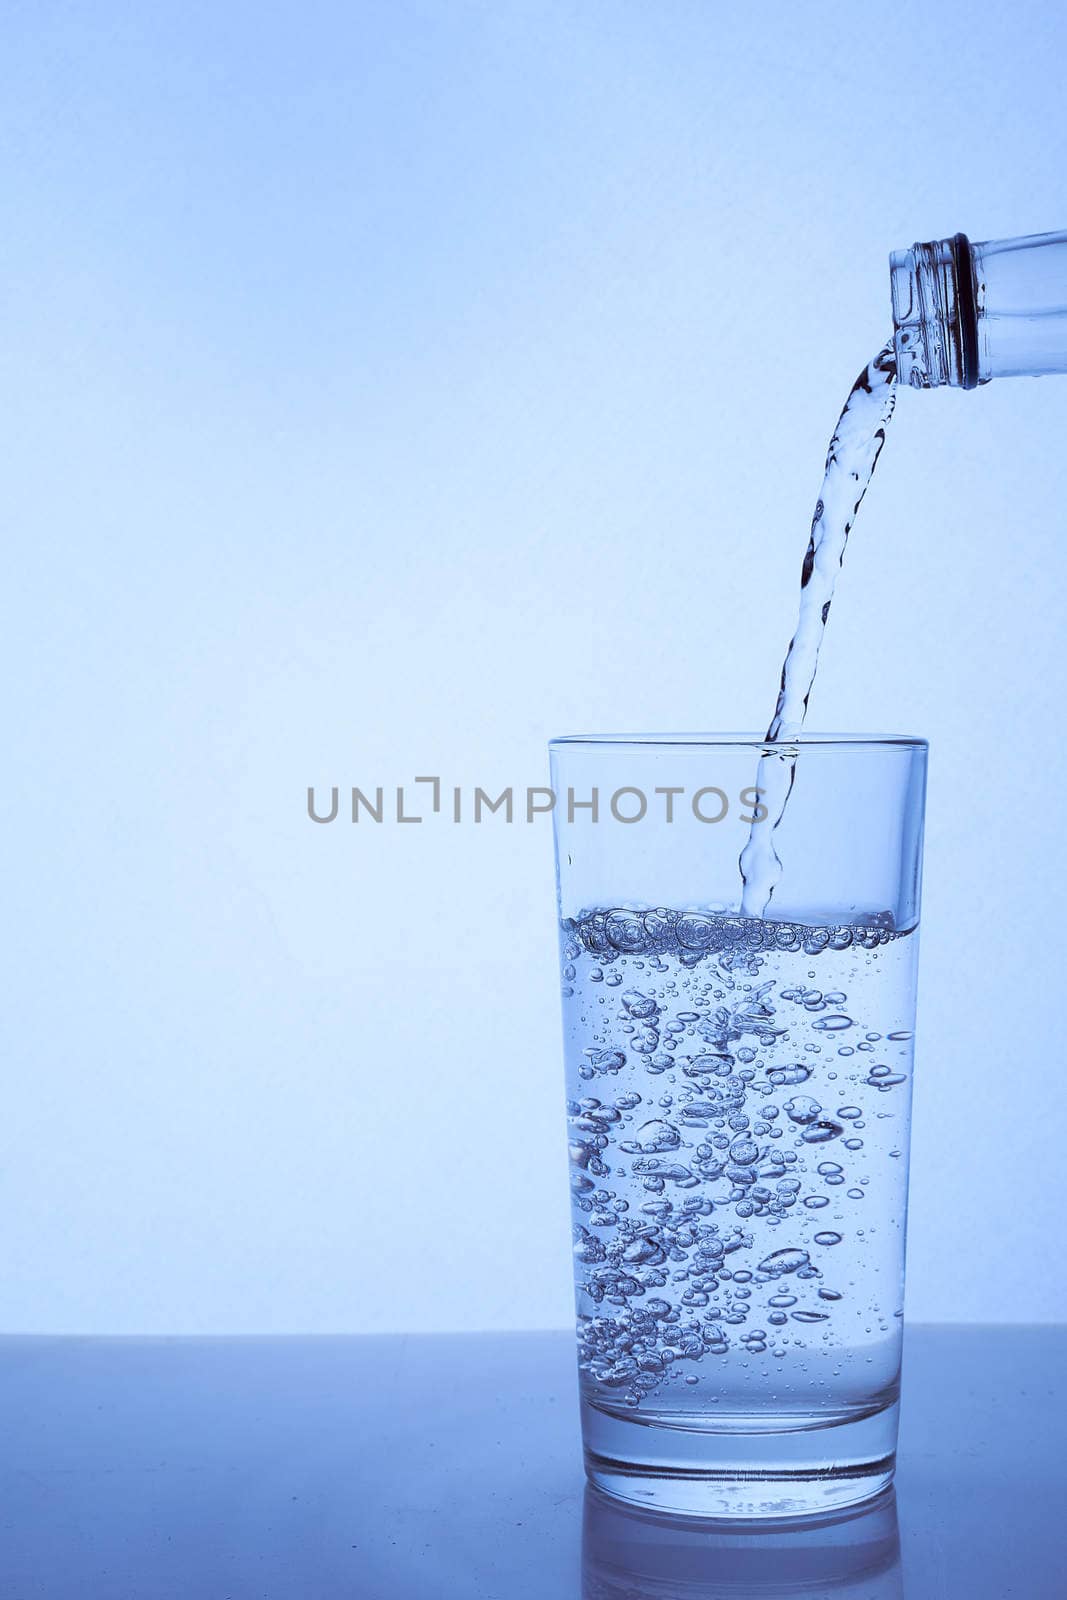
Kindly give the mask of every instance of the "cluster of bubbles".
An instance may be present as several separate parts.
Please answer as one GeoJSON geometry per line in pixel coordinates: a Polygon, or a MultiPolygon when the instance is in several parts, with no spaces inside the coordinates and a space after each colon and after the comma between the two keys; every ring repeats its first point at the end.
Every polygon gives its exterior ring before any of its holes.
{"type": "Polygon", "coordinates": [[[675,911],[667,908],[645,911],[617,908],[587,912],[578,918],[564,920],[563,930],[582,950],[610,961],[621,955],[674,956],[683,966],[693,966],[709,956],[746,956],[754,952],[774,950],[818,955],[827,950],[844,952],[855,944],[870,950],[899,936],[890,913],[876,913],[861,927],[849,925],[817,926],[785,921],[780,922],[702,911],[675,911]]]}
{"type": "MultiPolygon", "coordinates": [[[[843,1235],[832,1227],[805,1235],[800,1245],[776,1245],[770,1230],[822,1211],[848,1182],[847,1160],[819,1159],[824,1145],[852,1153],[863,1149],[864,1110],[838,1093],[827,1106],[812,1093],[813,1061],[781,1059],[789,1044],[781,1006],[798,1008],[807,1030],[839,1055],[872,1054],[881,1034],[867,1034],[854,1045],[839,1042],[858,1034],[845,991],[763,983],[733,986],[734,957],[740,949],[759,972],[772,952],[859,948],[873,950],[899,936],[888,926],[818,929],[705,914],[601,911],[564,924],[564,991],[571,994],[579,959],[586,984],[607,983],[603,967],[621,955],[627,976],[646,975],[641,987],[621,988],[607,1041],[585,1047],[576,1071],[591,1092],[568,1103],[579,1298],[579,1356],[583,1374],[626,1406],[638,1405],[684,1364],[726,1354],[734,1343],[749,1355],[785,1355],[783,1328],[796,1338],[827,1323],[843,1291],[823,1280],[843,1235]],[[684,1010],[672,979],[659,990],[647,978],[669,969],[664,952],[689,967],[700,927],[698,959],[716,954],[723,989],[701,980],[684,1010]],[[667,1083],[615,1094],[612,1085],[622,1071],[638,1068],[649,1081],[670,1073],[667,1083]],[[767,1248],[755,1248],[758,1229],[765,1232],[767,1248]]],[[[907,1078],[884,1064],[865,1065],[865,1084],[888,1093],[907,1078]]],[[[864,1199],[863,1178],[845,1191],[850,1200],[864,1199]]]]}

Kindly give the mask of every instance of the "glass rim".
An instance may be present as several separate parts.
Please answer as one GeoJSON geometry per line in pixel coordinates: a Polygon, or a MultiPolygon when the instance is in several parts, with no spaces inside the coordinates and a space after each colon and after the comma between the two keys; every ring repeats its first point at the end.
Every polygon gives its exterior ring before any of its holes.
{"type": "Polygon", "coordinates": [[[550,751],[561,749],[613,750],[634,749],[748,749],[769,752],[790,752],[801,748],[928,751],[928,741],[924,737],[908,734],[811,732],[803,731],[791,736],[770,740],[765,734],[736,732],[684,733],[570,734],[553,737],[549,742],[550,751]]]}

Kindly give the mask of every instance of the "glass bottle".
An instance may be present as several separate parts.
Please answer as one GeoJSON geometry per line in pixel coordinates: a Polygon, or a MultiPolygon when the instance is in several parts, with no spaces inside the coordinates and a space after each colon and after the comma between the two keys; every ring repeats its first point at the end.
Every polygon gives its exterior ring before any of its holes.
{"type": "Polygon", "coordinates": [[[894,252],[890,258],[895,350],[899,381],[918,388],[948,385],[969,389],[998,376],[1067,373],[1067,231],[972,244],[964,234],[894,252]]]}

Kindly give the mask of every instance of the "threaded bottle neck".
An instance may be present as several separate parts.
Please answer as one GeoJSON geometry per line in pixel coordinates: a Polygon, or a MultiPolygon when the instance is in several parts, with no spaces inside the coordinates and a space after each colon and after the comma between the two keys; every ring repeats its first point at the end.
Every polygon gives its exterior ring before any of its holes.
{"type": "Polygon", "coordinates": [[[890,256],[891,288],[894,323],[894,344],[898,381],[920,388],[948,385],[969,389],[979,383],[977,298],[973,251],[965,235],[957,234],[953,239],[917,244],[890,256]]]}

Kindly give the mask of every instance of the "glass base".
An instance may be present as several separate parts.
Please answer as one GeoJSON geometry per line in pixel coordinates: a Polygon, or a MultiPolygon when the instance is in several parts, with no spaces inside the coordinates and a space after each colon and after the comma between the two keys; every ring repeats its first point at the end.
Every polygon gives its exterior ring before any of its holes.
{"type": "Polygon", "coordinates": [[[727,1520],[816,1516],[864,1502],[888,1488],[894,1474],[899,1404],[895,1401],[877,1410],[827,1422],[794,1420],[787,1431],[751,1430],[739,1417],[735,1431],[729,1430],[727,1418],[717,1418],[715,1429],[673,1426],[661,1419],[618,1416],[583,1400],[582,1408],[586,1471],[591,1483],[618,1500],[664,1512],[727,1520]]]}

